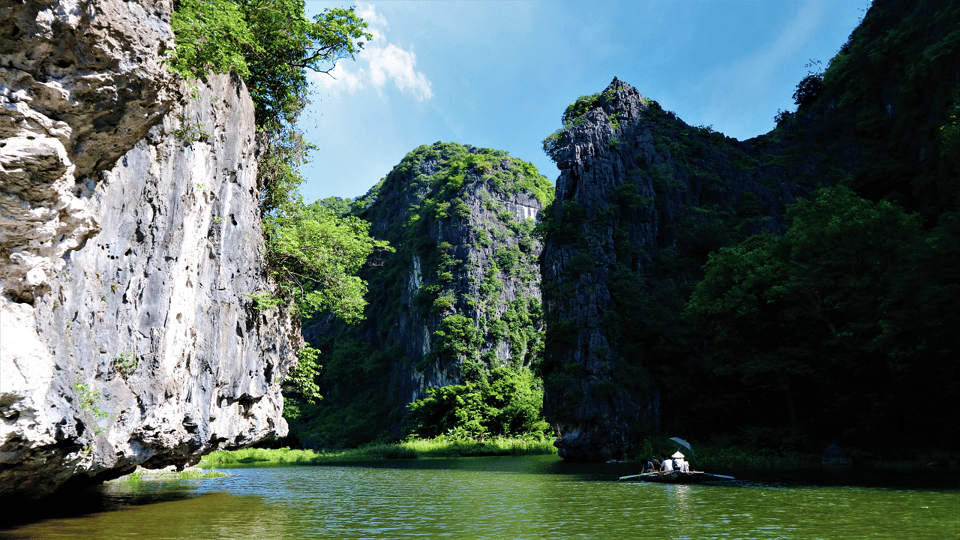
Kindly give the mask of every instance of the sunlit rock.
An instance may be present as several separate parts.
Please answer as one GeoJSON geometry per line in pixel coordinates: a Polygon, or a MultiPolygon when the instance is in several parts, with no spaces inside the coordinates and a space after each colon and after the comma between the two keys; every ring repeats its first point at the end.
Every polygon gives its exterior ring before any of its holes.
{"type": "Polygon", "coordinates": [[[196,95],[164,69],[160,55],[173,44],[169,23],[172,1],[55,2],[29,1],[0,9],[0,281],[0,499],[35,499],[63,487],[94,483],[132,471],[139,465],[150,468],[195,463],[203,453],[285,434],[280,385],[299,342],[291,321],[274,310],[256,312],[247,294],[267,289],[259,213],[253,104],[242,82],[225,75],[198,82],[196,95]]]}

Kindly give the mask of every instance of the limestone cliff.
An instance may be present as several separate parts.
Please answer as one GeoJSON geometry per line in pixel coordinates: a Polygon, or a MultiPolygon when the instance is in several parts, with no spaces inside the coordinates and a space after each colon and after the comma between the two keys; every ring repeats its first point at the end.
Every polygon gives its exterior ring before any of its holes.
{"type": "Polygon", "coordinates": [[[636,449],[636,444],[660,422],[660,387],[652,370],[656,363],[675,362],[678,369],[684,359],[660,351],[682,323],[670,320],[670,313],[676,314],[708,253],[742,235],[780,229],[785,205],[806,188],[783,180],[796,177],[796,171],[785,172],[762,150],[702,127],[691,127],[616,78],[604,92],[580,98],[565,114],[566,127],[547,140],[546,148],[560,168],[555,201],[545,225],[547,233],[542,264],[547,330],[547,350],[543,368],[547,392],[544,413],[563,435],[557,443],[561,457],[573,460],[617,459],[636,449]]]}
{"type": "MultiPolygon", "coordinates": [[[[546,389],[544,414],[561,429],[560,455],[568,459],[595,460],[615,458],[641,449],[647,436],[658,431],[691,438],[720,435],[766,447],[797,443],[797,421],[785,437],[770,437],[770,425],[747,432],[751,422],[730,418],[750,407],[783,407],[783,417],[795,415],[793,401],[782,399],[787,377],[776,387],[776,401],[762,401],[740,375],[732,375],[704,337],[696,335],[682,314],[709,254],[724,246],[735,246],[757,232],[783,233],[785,206],[819,187],[843,183],[866,199],[894,201],[925,218],[927,226],[950,222],[960,203],[957,114],[960,79],[960,9],[951,3],[875,0],[859,26],[822,73],[812,73],[798,85],[798,111],[777,113],[777,129],[754,139],[739,142],[705,127],[692,127],[616,78],[605,91],[578,99],[563,115],[563,127],[544,141],[544,148],[560,167],[555,203],[545,221],[546,238],[543,256],[543,292],[547,331],[543,370],[546,389]]],[[[938,261],[922,265],[932,276],[923,281],[945,286],[956,281],[944,268],[956,266],[938,261]]],[[[826,390],[795,370],[796,393],[818,394],[826,390]]],[[[869,423],[900,426],[900,421],[880,420],[879,400],[870,401],[869,423]]],[[[809,416],[811,440],[828,432],[809,416]]],[[[921,351],[925,362],[932,357],[920,340],[904,348],[921,351]]],[[[820,291],[812,287],[816,318],[822,317],[820,291]]],[[[831,357],[816,338],[810,337],[817,356],[831,357]]],[[[903,404],[890,398],[892,410],[905,415],[903,404]]],[[[949,338],[931,340],[949,352],[949,338]]],[[[858,374],[851,362],[844,360],[844,369],[858,374]]],[[[868,239],[851,236],[850,243],[866,243],[868,239]]],[[[847,405],[827,404],[848,414],[847,405]]],[[[890,361],[877,359],[863,365],[879,365],[890,361]]],[[[946,315],[925,316],[941,322],[946,315]]]]}
{"type": "Polygon", "coordinates": [[[316,413],[324,417],[333,411],[355,408],[355,415],[337,425],[354,424],[355,433],[338,435],[325,428],[304,428],[315,433],[302,442],[325,446],[366,441],[391,428],[396,435],[402,415],[408,403],[425,397],[425,388],[461,384],[465,371],[498,366],[529,367],[539,360],[542,337],[538,257],[542,248],[532,233],[544,202],[552,197],[549,182],[531,165],[504,152],[449,143],[437,143],[414,150],[357,205],[356,213],[371,223],[371,235],[391,242],[397,252],[385,254],[363,273],[371,287],[365,324],[354,328],[318,326],[305,330],[306,340],[322,350],[324,408],[316,413]]]}
{"type": "Polygon", "coordinates": [[[129,472],[139,465],[151,467],[191,463],[210,450],[248,444],[286,432],[279,386],[296,343],[290,342],[291,322],[274,311],[256,312],[246,294],[270,287],[265,274],[258,206],[253,105],[242,83],[227,76],[212,77],[194,90],[169,78],[159,58],[172,44],[170,1],[24,2],[0,10],[0,106],[0,221],[0,498],[38,498],[64,486],[93,483],[129,472]]]}

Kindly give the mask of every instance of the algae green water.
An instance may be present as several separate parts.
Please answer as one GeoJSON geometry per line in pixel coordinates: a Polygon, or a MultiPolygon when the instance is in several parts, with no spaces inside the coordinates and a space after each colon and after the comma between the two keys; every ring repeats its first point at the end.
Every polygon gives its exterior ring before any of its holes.
{"type": "Polygon", "coordinates": [[[47,515],[9,525],[14,516],[3,516],[0,538],[112,539],[367,538],[724,538],[909,538],[954,539],[960,537],[960,491],[953,489],[825,486],[773,478],[699,485],[670,485],[618,482],[618,476],[633,473],[631,465],[566,465],[553,456],[513,458],[425,459],[345,466],[295,466],[230,469],[231,477],[203,480],[114,482],[59,502],[47,515]]]}

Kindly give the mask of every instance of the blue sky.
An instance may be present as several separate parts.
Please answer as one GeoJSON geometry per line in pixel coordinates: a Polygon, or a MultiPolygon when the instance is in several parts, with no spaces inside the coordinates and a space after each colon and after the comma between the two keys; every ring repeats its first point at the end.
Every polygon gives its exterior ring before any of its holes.
{"type": "MultiPolygon", "coordinates": [[[[560,173],[541,150],[541,140],[559,127],[562,111],[579,96],[602,91],[617,76],[692,125],[705,125],[742,140],[772,130],[777,109],[795,110],[791,97],[796,84],[807,72],[810,58],[828,62],[862,18],[871,0],[674,0],[670,1],[450,0],[409,1],[393,0],[357,4],[357,11],[369,22],[374,38],[354,60],[340,60],[332,75],[312,74],[313,102],[300,120],[308,140],[319,147],[302,171],[306,179],[300,190],[306,203],[329,196],[354,197],[363,194],[416,146],[442,141],[500,149],[534,164],[553,182],[560,173]]],[[[307,14],[316,14],[329,7],[348,7],[350,3],[306,0],[307,14]]]]}

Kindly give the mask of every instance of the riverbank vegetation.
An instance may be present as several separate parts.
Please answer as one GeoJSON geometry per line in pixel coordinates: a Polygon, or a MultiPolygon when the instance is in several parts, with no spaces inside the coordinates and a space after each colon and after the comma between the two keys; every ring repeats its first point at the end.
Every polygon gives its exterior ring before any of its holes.
{"type": "MultiPolygon", "coordinates": [[[[376,461],[412,459],[544,455],[556,455],[553,439],[521,438],[494,438],[481,441],[438,436],[432,439],[414,439],[397,443],[371,443],[358,448],[334,450],[311,450],[288,448],[249,448],[232,451],[216,451],[204,457],[197,467],[210,471],[215,476],[224,476],[216,468],[265,465],[332,465],[376,461]]],[[[695,470],[727,470],[741,468],[756,468],[813,470],[821,469],[822,454],[808,452],[711,444],[696,444],[694,455],[687,457],[695,470]]],[[[910,459],[890,459],[867,455],[853,450],[853,466],[858,469],[889,470],[933,470],[950,466],[958,457],[946,452],[934,451],[917,454],[910,459]]],[[[656,455],[647,439],[639,447],[644,450],[624,457],[627,462],[643,463],[656,455]]],[[[193,478],[198,476],[179,476],[170,472],[170,478],[193,478]]]]}
{"type": "Polygon", "coordinates": [[[446,437],[437,437],[432,439],[417,439],[396,443],[372,443],[358,448],[324,451],[284,448],[276,449],[250,448],[233,451],[219,451],[206,455],[199,464],[201,468],[224,467],[257,464],[332,464],[395,459],[446,458],[492,456],[548,455],[557,454],[551,440],[543,438],[513,438],[497,437],[484,440],[471,440],[446,437]]]}
{"type": "Polygon", "coordinates": [[[228,473],[210,468],[205,468],[201,470],[197,468],[191,468],[181,471],[159,470],[139,470],[115,480],[117,482],[135,482],[151,480],[158,480],[162,481],[173,480],[218,478],[230,476],[228,473]]]}

